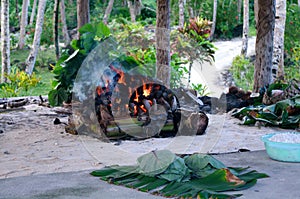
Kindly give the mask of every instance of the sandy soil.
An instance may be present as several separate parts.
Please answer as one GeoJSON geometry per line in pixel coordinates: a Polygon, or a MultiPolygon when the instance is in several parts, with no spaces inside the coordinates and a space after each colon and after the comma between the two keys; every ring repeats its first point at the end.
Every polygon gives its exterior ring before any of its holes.
{"type": "MultiPolygon", "coordinates": [[[[144,153],[158,149],[169,149],[176,153],[190,153],[199,152],[220,153],[235,152],[240,149],[257,150],[265,149],[260,139],[262,135],[279,129],[239,126],[240,121],[227,114],[219,115],[210,115],[209,125],[206,134],[202,136],[166,138],[161,139],[153,138],[141,141],[128,141],[105,143],[94,138],[82,135],[76,135],[66,134],[64,130],[64,124],[54,125],[53,122],[56,117],[62,121],[67,122],[67,117],[56,113],[53,108],[42,107],[34,104],[26,106],[24,110],[0,113],[0,178],[8,178],[17,176],[32,175],[46,173],[74,171],[100,168],[106,165],[119,164],[131,164],[135,163],[137,157],[144,153]]],[[[210,79],[206,79],[209,84],[209,88],[218,96],[223,89],[218,89],[214,82],[221,68],[227,68],[233,58],[239,52],[241,41],[237,40],[232,42],[216,43],[218,50],[216,54],[216,63],[213,70],[209,70],[207,74],[216,74],[210,79]]],[[[252,40],[249,48],[253,49],[254,38],[252,40]]]]}
{"type": "Polygon", "coordinates": [[[102,142],[95,138],[82,135],[72,135],[64,132],[64,124],[54,125],[53,120],[58,117],[61,121],[67,122],[67,116],[56,113],[53,108],[42,107],[35,104],[27,105],[22,110],[0,113],[0,178],[8,178],[17,176],[32,175],[44,173],[62,172],[101,168],[106,165],[119,164],[133,164],[138,156],[149,151],[159,149],[169,149],[176,153],[191,153],[198,152],[221,153],[238,151],[239,149],[260,150],[265,148],[260,140],[260,136],[266,133],[275,131],[271,128],[248,127],[237,125],[240,121],[227,115],[210,115],[210,120],[206,135],[200,136],[183,136],[172,138],[152,138],[140,141],[126,141],[106,143],[102,142]]]}

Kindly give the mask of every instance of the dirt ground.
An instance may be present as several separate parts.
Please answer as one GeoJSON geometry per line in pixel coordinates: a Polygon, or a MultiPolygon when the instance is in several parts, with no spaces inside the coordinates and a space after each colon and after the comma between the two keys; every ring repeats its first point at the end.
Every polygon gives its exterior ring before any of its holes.
{"type": "Polygon", "coordinates": [[[138,156],[149,151],[159,149],[169,149],[173,152],[183,154],[199,152],[218,153],[222,153],[235,152],[241,149],[246,149],[251,151],[265,149],[260,138],[264,134],[278,130],[273,128],[266,128],[250,127],[238,125],[240,121],[227,114],[219,115],[209,115],[210,119],[208,128],[205,135],[201,136],[181,136],[173,138],[152,138],[140,141],[130,141],[130,140],[108,143],[102,142],[98,139],[83,135],[74,135],[65,133],[63,124],[54,125],[55,118],[59,118],[63,122],[67,122],[67,116],[62,114],[58,114],[57,109],[39,106],[35,104],[24,106],[24,109],[0,113],[0,179],[20,176],[33,175],[45,173],[75,171],[100,168],[106,165],[121,164],[134,164],[138,156]]]}

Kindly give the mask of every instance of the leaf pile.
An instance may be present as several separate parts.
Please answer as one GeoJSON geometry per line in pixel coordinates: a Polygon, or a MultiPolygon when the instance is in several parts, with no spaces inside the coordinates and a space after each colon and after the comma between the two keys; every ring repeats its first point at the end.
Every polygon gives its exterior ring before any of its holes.
{"type": "Polygon", "coordinates": [[[263,105],[257,106],[252,106],[243,108],[232,115],[243,120],[243,124],[248,125],[254,124],[258,121],[270,126],[277,126],[282,128],[295,129],[300,127],[300,97],[299,95],[292,98],[280,101],[274,104],[267,106],[263,105]]]}
{"type": "Polygon", "coordinates": [[[117,185],[123,185],[127,187],[154,194],[159,194],[166,197],[195,198],[233,198],[241,196],[243,194],[228,194],[223,192],[230,191],[237,191],[249,188],[255,185],[258,179],[268,177],[266,174],[260,173],[254,170],[250,171],[245,171],[249,168],[241,168],[227,167],[220,161],[209,155],[197,154],[190,155],[183,158],[178,156],[167,150],[162,150],[158,151],[153,151],[138,158],[138,162],[137,165],[129,166],[111,166],[91,172],[91,175],[98,177],[101,179],[117,185]]]}

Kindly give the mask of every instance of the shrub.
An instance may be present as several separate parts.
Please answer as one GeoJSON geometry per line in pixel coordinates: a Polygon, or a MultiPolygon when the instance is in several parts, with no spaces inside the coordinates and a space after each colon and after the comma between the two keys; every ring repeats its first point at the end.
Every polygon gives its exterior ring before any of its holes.
{"type": "Polygon", "coordinates": [[[34,72],[31,76],[26,73],[27,72],[22,71],[17,68],[13,68],[10,74],[5,76],[9,79],[10,82],[8,83],[4,83],[0,85],[1,95],[0,97],[16,97],[22,95],[26,95],[29,89],[36,86],[40,81],[40,78],[37,78],[34,72]]]}
{"type": "Polygon", "coordinates": [[[230,71],[232,74],[236,85],[241,88],[245,90],[252,90],[253,86],[254,78],[254,64],[250,62],[250,60],[249,59],[242,56],[238,56],[234,58],[230,71]]]}
{"type": "Polygon", "coordinates": [[[285,34],[285,44],[284,42],[285,48],[285,50],[291,57],[294,52],[294,47],[297,47],[297,45],[295,45],[295,40],[297,43],[300,39],[300,8],[295,4],[291,4],[287,9],[286,21],[285,34]]]}

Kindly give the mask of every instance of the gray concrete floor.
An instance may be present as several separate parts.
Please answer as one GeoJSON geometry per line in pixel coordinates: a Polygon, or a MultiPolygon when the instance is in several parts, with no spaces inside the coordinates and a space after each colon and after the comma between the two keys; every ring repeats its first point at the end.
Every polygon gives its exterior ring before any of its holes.
{"type": "MultiPolygon", "coordinates": [[[[115,186],[99,180],[99,178],[90,176],[88,171],[75,171],[73,172],[36,175],[4,179],[0,180],[0,199],[50,199],[54,198],[59,199],[94,198],[107,199],[111,198],[118,199],[153,199],[164,198],[162,197],[156,196],[120,186],[115,186]]],[[[215,157],[220,160],[228,166],[232,166],[236,167],[241,166],[249,166],[256,171],[267,173],[271,178],[260,179],[256,185],[249,189],[239,192],[243,194],[243,196],[239,198],[248,199],[295,199],[300,198],[300,182],[299,178],[300,170],[300,163],[288,163],[271,160],[267,155],[265,151],[258,151],[254,152],[250,152],[226,154],[216,155],[215,157]]]]}

